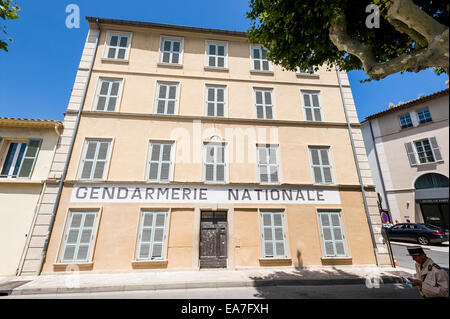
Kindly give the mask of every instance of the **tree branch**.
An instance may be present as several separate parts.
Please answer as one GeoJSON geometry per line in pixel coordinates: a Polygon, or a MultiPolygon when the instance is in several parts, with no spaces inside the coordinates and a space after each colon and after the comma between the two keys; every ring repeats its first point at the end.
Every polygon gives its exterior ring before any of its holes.
{"type": "Polygon", "coordinates": [[[388,20],[398,31],[405,33],[424,48],[415,50],[411,53],[405,53],[388,61],[382,62],[377,61],[372,49],[372,47],[353,38],[347,32],[347,24],[344,12],[339,12],[336,20],[329,30],[329,35],[330,39],[340,51],[344,51],[357,57],[362,63],[366,74],[372,79],[379,80],[389,75],[402,71],[418,72],[431,67],[443,67],[448,75],[449,69],[449,29],[435,20],[419,8],[410,0],[392,0],[393,4],[389,9],[388,20]]]}
{"type": "Polygon", "coordinates": [[[440,23],[426,13],[422,10],[410,0],[391,0],[392,3],[388,10],[387,15],[388,20],[397,20],[402,22],[412,29],[416,31],[424,37],[425,37],[428,43],[431,43],[437,35],[441,35],[448,27],[440,23]]]}
{"type": "Polygon", "coordinates": [[[404,23],[398,20],[389,17],[387,18],[390,24],[393,25],[396,30],[407,35],[417,43],[423,47],[426,47],[428,44],[427,39],[422,35],[416,31],[410,28],[404,23]]]}
{"type": "Polygon", "coordinates": [[[356,56],[363,64],[366,73],[377,63],[371,47],[352,38],[347,32],[347,24],[345,14],[341,12],[338,17],[335,23],[330,27],[329,32],[329,36],[331,40],[336,46],[339,50],[344,51],[356,56]]]}

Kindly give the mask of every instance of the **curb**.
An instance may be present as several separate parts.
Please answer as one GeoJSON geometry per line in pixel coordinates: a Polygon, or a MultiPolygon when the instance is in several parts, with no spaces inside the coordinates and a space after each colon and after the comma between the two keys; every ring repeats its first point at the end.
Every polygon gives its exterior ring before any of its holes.
{"type": "MultiPolygon", "coordinates": [[[[122,292],[134,291],[153,290],[187,289],[208,288],[264,287],[275,286],[314,286],[337,285],[351,285],[366,284],[367,280],[366,278],[359,277],[357,278],[331,279],[266,279],[247,281],[225,281],[185,282],[179,282],[142,285],[130,285],[108,286],[70,288],[45,288],[23,289],[15,289],[4,292],[14,296],[27,295],[59,294],[80,293],[122,292]]],[[[381,276],[381,284],[389,284],[402,283],[402,278],[394,276],[381,276]]]]}

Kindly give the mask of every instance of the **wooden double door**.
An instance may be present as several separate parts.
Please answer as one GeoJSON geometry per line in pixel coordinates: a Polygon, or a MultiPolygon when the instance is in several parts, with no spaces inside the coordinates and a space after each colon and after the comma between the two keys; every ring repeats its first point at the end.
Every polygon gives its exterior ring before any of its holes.
{"type": "Polygon", "coordinates": [[[223,211],[201,211],[200,240],[200,268],[227,268],[227,212],[223,211]]]}

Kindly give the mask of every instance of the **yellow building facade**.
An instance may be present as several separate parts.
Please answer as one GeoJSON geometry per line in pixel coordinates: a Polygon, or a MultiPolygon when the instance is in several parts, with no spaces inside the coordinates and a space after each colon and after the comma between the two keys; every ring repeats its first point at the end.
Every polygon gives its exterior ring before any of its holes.
{"type": "Polygon", "coordinates": [[[81,269],[87,271],[131,271],[141,269],[193,269],[217,267],[232,269],[281,266],[302,267],[321,265],[391,265],[390,257],[380,233],[381,227],[373,185],[348,80],[345,73],[321,67],[317,70],[287,71],[268,62],[264,47],[249,43],[245,33],[129,21],[88,18],[90,29],[66,115],[77,118],[74,140],[51,227],[43,263],[36,266],[44,273],[81,269]]]}

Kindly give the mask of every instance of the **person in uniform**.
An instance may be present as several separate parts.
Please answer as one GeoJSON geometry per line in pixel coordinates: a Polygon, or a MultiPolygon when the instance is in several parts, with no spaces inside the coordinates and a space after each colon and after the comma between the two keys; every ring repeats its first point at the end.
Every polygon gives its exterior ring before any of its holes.
{"type": "Polygon", "coordinates": [[[448,286],[449,282],[449,277],[447,272],[438,265],[434,263],[432,259],[427,257],[421,246],[413,246],[411,247],[407,247],[409,254],[415,262],[416,273],[415,278],[408,277],[408,278],[413,286],[418,287],[420,293],[425,299],[432,298],[449,298],[448,286]]]}

